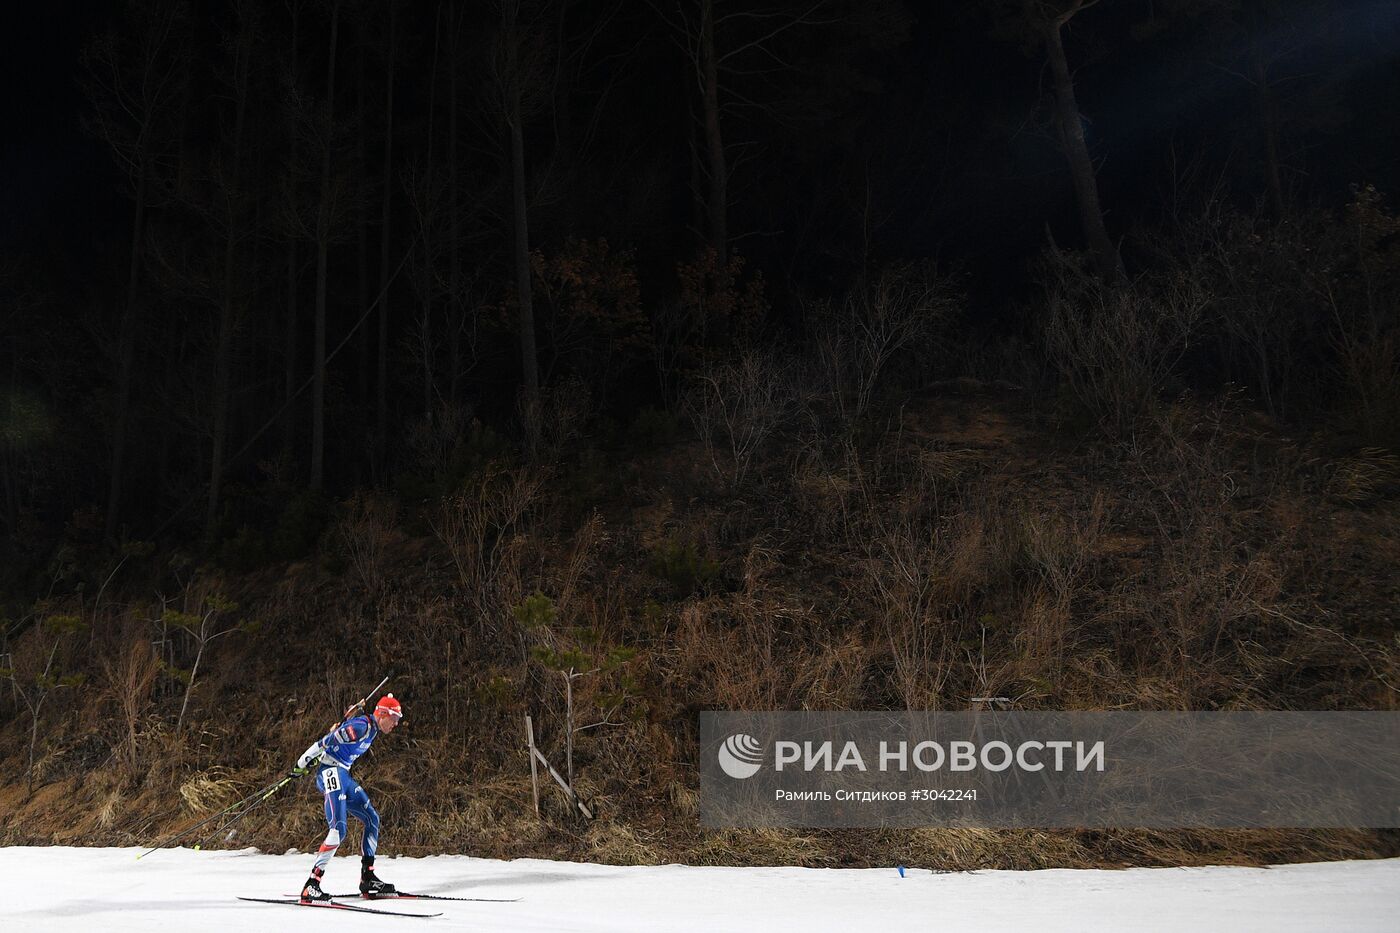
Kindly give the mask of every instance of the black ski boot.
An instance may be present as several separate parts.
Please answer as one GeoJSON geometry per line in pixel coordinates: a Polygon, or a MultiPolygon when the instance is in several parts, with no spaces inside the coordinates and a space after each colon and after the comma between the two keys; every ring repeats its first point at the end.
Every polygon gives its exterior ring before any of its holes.
{"type": "Polygon", "coordinates": [[[313,871],[301,892],[300,899],[301,903],[328,902],[332,900],[331,896],[323,891],[320,886],[321,872],[313,871]]]}
{"type": "Polygon", "coordinates": [[[372,899],[380,897],[390,897],[397,893],[394,886],[379,879],[375,876],[372,861],[362,859],[362,872],[360,884],[360,890],[362,897],[372,899]]]}

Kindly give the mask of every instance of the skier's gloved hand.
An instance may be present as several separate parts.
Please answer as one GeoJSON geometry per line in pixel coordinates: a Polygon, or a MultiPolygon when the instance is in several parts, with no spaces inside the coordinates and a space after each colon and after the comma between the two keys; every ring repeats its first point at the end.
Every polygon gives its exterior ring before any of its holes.
{"type": "Polygon", "coordinates": [[[289,773],[289,777],[299,777],[309,772],[319,761],[321,751],[320,742],[311,744],[298,758],[294,767],[289,773]]]}

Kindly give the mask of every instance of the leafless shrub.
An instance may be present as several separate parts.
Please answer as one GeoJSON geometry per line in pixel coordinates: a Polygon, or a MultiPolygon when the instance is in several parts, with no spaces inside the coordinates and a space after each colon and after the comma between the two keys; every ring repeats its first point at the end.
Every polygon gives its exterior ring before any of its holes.
{"type": "Polygon", "coordinates": [[[1393,312],[1400,289],[1400,252],[1394,248],[1400,222],[1373,187],[1362,186],[1342,214],[1319,210],[1297,210],[1280,217],[1226,207],[1217,199],[1175,222],[1169,235],[1143,234],[1138,245],[1149,255],[1154,266],[1199,284],[1212,297],[1212,306],[1198,329],[1199,341],[1216,359],[1220,381],[1243,382],[1273,417],[1295,417],[1329,403],[1332,415],[1361,434],[1367,443],[1391,445],[1400,437],[1400,323],[1393,312]]]}
{"type": "Polygon", "coordinates": [[[1201,322],[1199,338],[1214,345],[1225,368],[1224,377],[1245,383],[1272,417],[1283,417],[1290,412],[1301,364],[1306,360],[1307,343],[1320,337],[1313,282],[1330,262],[1320,241],[1324,234],[1312,218],[1298,215],[1281,222],[1259,211],[1249,212],[1227,207],[1219,200],[1209,200],[1200,210],[1179,219],[1169,235],[1144,234],[1142,245],[1161,268],[1174,270],[1174,275],[1199,283],[1212,296],[1212,306],[1201,322]]]}
{"type": "Polygon", "coordinates": [[[711,709],[786,709],[792,684],[782,671],[786,662],[771,617],[759,615],[743,625],[728,624],[726,619],[716,618],[719,602],[713,599],[689,604],[682,609],[673,637],[673,651],[669,660],[672,676],[680,683],[690,685],[711,709]]]}
{"type": "Polygon", "coordinates": [[[36,775],[36,759],[41,718],[46,704],[59,690],[81,686],[86,675],[67,671],[75,635],[83,631],[85,623],[79,615],[55,614],[42,618],[12,650],[7,660],[10,666],[0,669],[0,676],[10,680],[13,690],[27,709],[30,721],[29,726],[27,778],[31,791],[36,775]]]}
{"type": "Polygon", "coordinates": [[[867,592],[881,612],[885,638],[890,648],[897,691],[909,709],[945,709],[953,697],[952,681],[969,659],[969,611],[977,592],[995,578],[998,566],[1009,564],[1008,544],[1000,517],[988,510],[994,500],[983,490],[970,491],[958,509],[945,516],[931,515],[906,505],[894,519],[878,523],[867,544],[864,578],[867,592]]]}
{"type": "Polygon", "coordinates": [[[1190,709],[1238,692],[1238,687],[1225,682],[1238,674],[1235,661],[1251,657],[1240,653],[1243,642],[1261,613],[1260,606],[1271,607],[1279,600],[1282,584],[1279,566],[1268,552],[1239,555],[1222,520],[1205,518],[1183,537],[1163,542],[1162,548],[1148,575],[1147,585],[1136,591],[1143,604],[1138,608],[1153,624],[1165,653],[1160,660],[1168,670],[1176,670],[1182,700],[1190,709]]]}
{"type": "Polygon", "coordinates": [[[873,281],[859,284],[838,301],[824,300],[812,303],[807,310],[812,328],[818,370],[824,390],[848,431],[863,420],[869,412],[877,390],[891,363],[901,354],[911,350],[927,353],[932,340],[957,309],[959,297],[952,280],[926,267],[910,265],[885,267],[873,281]]]}
{"type": "Polygon", "coordinates": [[[902,521],[874,544],[867,580],[883,609],[900,692],[909,709],[936,708],[950,657],[938,599],[938,581],[942,560],[946,559],[946,550],[910,521],[902,521]]]}
{"type": "Polygon", "coordinates": [[[859,475],[838,466],[828,465],[824,456],[818,450],[810,449],[794,460],[791,477],[791,492],[795,508],[810,525],[812,533],[823,537],[845,535],[857,524],[856,518],[851,512],[859,495],[859,475]]]}
{"type": "Polygon", "coordinates": [[[740,485],[752,467],[755,456],[767,440],[789,423],[800,409],[801,381],[795,361],[771,353],[750,351],[733,361],[713,364],[697,375],[685,401],[685,409],[702,441],[716,474],[731,489],[740,485]]]}
{"type": "Polygon", "coordinates": [[[1107,520],[1105,499],[1101,492],[1094,497],[1086,513],[1079,516],[1048,512],[1029,512],[1022,520],[1025,554],[1039,582],[1029,599],[1020,635],[1027,655],[1041,663],[1057,668],[1066,650],[1072,600],[1083,579],[1107,520]]]}
{"type": "Polygon", "coordinates": [[[1108,285],[1083,273],[1074,257],[1054,253],[1044,265],[1046,307],[1041,326],[1046,356],[1071,393],[1111,437],[1127,437],[1143,417],[1153,411],[1172,379],[1174,369],[1209,304],[1202,283],[1181,270],[1152,277],[1142,277],[1123,286],[1108,285]]]}
{"type": "Polygon", "coordinates": [[[440,481],[451,473],[455,451],[471,424],[471,411],[464,406],[445,403],[427,411],[423,417],[412,424],[407,433],[407,447],[415,464],[427,475],[440,481]]]}
{"type": "Polygon", "coordinates": [[[1382,312],[1346,315],[1337,307],[1335,296],[1328,294],[1333,307],[1335,326],[1331,341],[1336,352],[1339,374],[1356,408],[1356,418],[1363,437],[1392,443],[1400,439],[1400,323],[1385,321],[1382,312]]]}
{"type": "Polygon", "coordinates": [[[1274,627],[1271,613],[1291,611],[1283,586],[1289,543],[1274,530],[1252,528],[1246,513],[1240,514],[1235,502],[1243,496],[1246,483],[1230,451],[1235,439],[1228,429],[1225,404],[1202,407],[1184,403],[1172,406],[1140,434],[1127,459],[1149,492],[1144,498],[1146,517],[1158,528],[1149,560],[1145,561],[1137,578],[1121,581],[1112,596],[1113,612],[1125,638],[1133,633],[1130,650],[1141,652],[1138,662],[1161,673],[1167,692],[1160,697],[1162,705],[1197,709],[1228,700],[1237,704],[1262,693],[1277,670],[1279,659],[1301,645],[1273,652],[1262,650],[1262,630],[1274,627]]]}
{"type": "Polygon", "coordinates": [[[355,575],[367,592],[373,596],[381,594],[386,581],[388,555],[399,536],[398,529],[398,506],[395,500],[368,493],[361,492],[355,494],[346,505],[344,517],[337,527],[336,533],[348,557],[355,575]]]}
{"type": "Polygon", "coordinates": [[[447,550],[456,569],[464,595],[483,620],[492,618],[508,604],[500,600],[500,589],[510,548],[508,539],[519,527],[538,500],[542,485],[542,474],[529,468],[509,470],[493,466],[463,490],[443,500],[432,520],[433,531],[447,550]]]}
{"type": "Polygon", "coordinates": [[[576,533],[568,559],[562,565],[556,590],[559,594],[556,604],[557,611],[566,618],[576,613],[576,602],[581,594],[581,578],[597,559],[599,550],[608,538],[602,516],[595,512],[583,524],[576,533]]]}
{"type": "Polygon", "coordinates": [[[1180,538],[1208,518],[1224,513],[1242,491],[1230,450],[1231,438],[1224,404],[1199,405],[1184,401],[1165,408],[1125,449],[1127,464],[1152,491],[1148,504],[1162,539],[1180,538]]]}
{"type": "Polygon", "coordinates": [[[681,395],[685,364],[693,334],[698,329],[693,310],[681,302],[672,301],[659,305],[652,315],[652,351],[657,367],[662,395],[669,403],[681,395]]]}
{"type": "Polygon", "coordinates": [[[184,587],[180,600],[181,609],[173,609],[170,604],[173,600],[162,598],[162,610],[160,618],[162,633],[177,632],[183,635],[188,654],[192,653],[189,669],[167,664],[166,671],[185,687],[175,730],[178,734],[181,730],[201,667],[214,642],[228,635],[245,630],[245,626],[229,618],[240,607],[225,596],[217,580],[193,580],[184,587]]]}
{"type": "Polygon", "coordinates": [[[568,445],[580,437],[591,413],[591,400],[588,388],[580,379],[569,379],[558,385],[543,388],[532,399],[527,393],[521,392],[517,404],[518,414],[527,436],[537,446],[533,453],[537,459],[545,463],[558,462],[568,445]]]}
{"type": "Polygon", "coordinates": [[[1381,193],[1369,185],[1357,189],[1341,226],[1349,260],[1343,274],[1331,273],[1319,288],[1335,322],[1331,341],[1339,359],[1338,369],[1353,404],[1359,409],[1359,428],[1371,443],[1400,444],[1400,318],[1395,309],[1400,306],[1400,217],[1388,208],[1381,193]]]}
{"type": "Polygon", "coordinates": [[[805,686],[801,702],[804,709],[821,710],[859,709],[861,705],[866,671],[879,648],[852,633],[838,639],[825,640],[811,653],[796,659],[793,672],[794,682],[805,686]]]}
{"type": "Polygon", "coordinates": [[[103,686],[108,698],[117,705],[125,736],[114,750],[118,759],[134,774],[139,760],[139,725],[149,706],[153,687],[160,670],[160,664],[148,639],[137,636],[130,639],[124,649],[103,659],[103,686]]]}
{"type": "Polygon", "coordinates": [[[942,620],[929,618],[915,621],[893,622],[888,625],[888,640],[894,667],[893,674],[898,693],[908,710],[931,710],[943,707],[947,684],[956,655],[952,650],[952,643],[945,631],[941,631],[942,620]]]}

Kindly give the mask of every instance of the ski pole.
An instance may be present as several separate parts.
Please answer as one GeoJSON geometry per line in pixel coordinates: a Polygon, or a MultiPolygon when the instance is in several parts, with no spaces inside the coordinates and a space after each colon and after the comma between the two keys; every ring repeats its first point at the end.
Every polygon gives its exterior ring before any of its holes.
{"type": "Polygon", "coordinates": [[[272,798],[279,789],[295,779],[293,775],[288,775],[264,791],[261,796],[250,805],[236,813],[229,822],[220,826],[194,844],[193,850],[200,850],[204,844],[231,827],[237,822],[254,810],[272,798]]]}
{"type": "Polygon", "coordinates": [[[226,815],[262,795],[270,794],[292,778],[284,777],[274,784],[254,792],[230,805],[221,811],[198,822],[172,837],[168,837],[156,846],[137,856],[138,860],[155,851],[190,835],[205,825],[226,815]]]}

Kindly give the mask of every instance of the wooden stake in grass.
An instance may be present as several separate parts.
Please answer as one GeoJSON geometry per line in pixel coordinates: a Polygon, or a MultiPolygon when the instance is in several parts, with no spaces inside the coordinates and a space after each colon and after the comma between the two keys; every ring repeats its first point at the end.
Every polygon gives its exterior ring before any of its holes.
{"type": "Polygon", "coordinates": [[[534,789],[536,814],[538,814],[538,788],[536,766],[536,760],[545,767],[549,774],[561,788],[570,801],[585,818],[591,820],[595,816],[588,807],[579,797],[569,781],[562,777],[534,744],[533,737],[533,730],[530,718],[527,714],[526,720],[532,771],[532,779],[535,783],[534,789]]]}
{"type": "Polygon", "coordinates": [[[538,773],[535,748],[533,726],[531,717],[527,714],[525,718],[527,737],[527,746],[530,760],[532,783],[532,790],[534,811],[537,817],[539,816],[539,794],[538,773]]]}
{"type": "Polygon", "coordinates": [[[592,815],[573,791],[574,776],[573,761],[574,738],[577,733],[606,725],[615,725],[611,718],[621,707],[633,689],[632,681],[624,674],[615,693],[596,697],[604,711],[601,720],[586,726],[575,726],[574,682],[581,678],[617,672],[636,655],[634,649],[603,644],[600,633],[591,627],[559,627],[554,601],[537,591],[512,610],[517,621],[524,629],[531,629],[557,643],[570,642],[571,647],[538,645],[531,651],[532,658],[563,677],[566,707],[565,736],[566,776],[560,776],[535,745],[532,721],[527,716],[527,735],[533,760],[537,758],[561,786],[580,812],[591,819],[592,815]]]}

